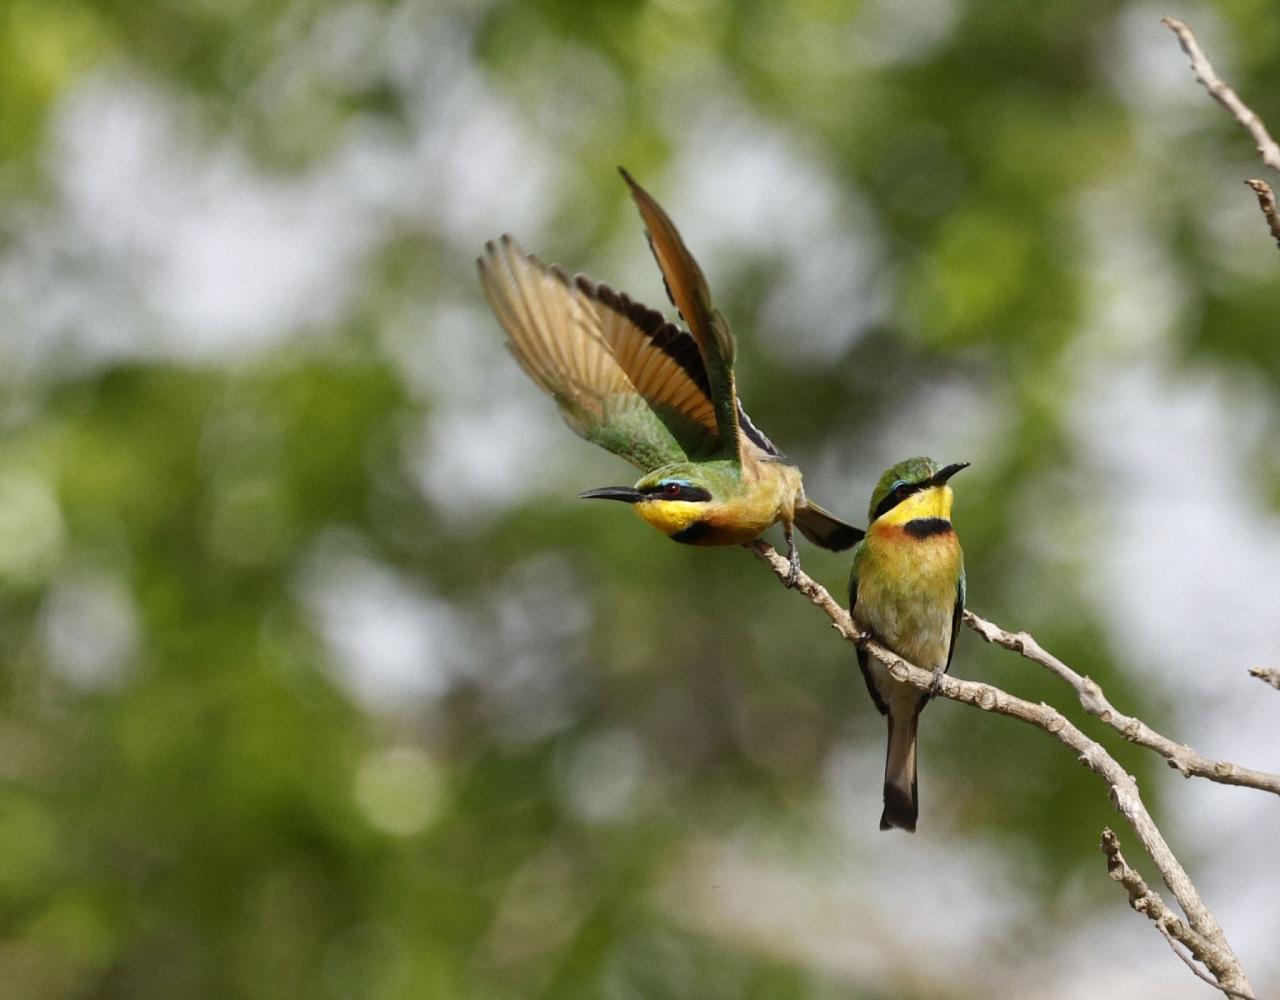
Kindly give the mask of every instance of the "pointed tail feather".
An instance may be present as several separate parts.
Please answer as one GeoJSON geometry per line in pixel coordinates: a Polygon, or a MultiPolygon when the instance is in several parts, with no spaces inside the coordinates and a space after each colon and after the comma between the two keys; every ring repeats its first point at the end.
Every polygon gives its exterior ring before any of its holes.
{"type": "Polygon", "coordinates": [[[888,717],[888,744],[884,788],[884,809],[880,822],[880,830],[899,828],[913,833],[916,829],[918,813],[917,778],[917,733],[919,713],[914,711],[907,719],[892,710],[888,717]]]}
{"type": "Polygon", "coordinates": [[[797,508],[795,514],[795,524],[811,543],[833,551],[842,551],[851,547],[864,537],[864,531],[840,520],[819,506],[807,501],[805,506],[797,508]]]}

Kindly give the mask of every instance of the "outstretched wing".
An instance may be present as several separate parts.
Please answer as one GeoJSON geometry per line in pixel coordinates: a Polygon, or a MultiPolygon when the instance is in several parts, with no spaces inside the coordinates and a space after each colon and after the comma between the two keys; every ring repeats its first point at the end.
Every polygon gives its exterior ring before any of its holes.
{"type": "Polygon", "coordinates": [[[733,372],[735,344],[725,320],[713,306],[705,277],[669,217],[661,207],[621,166],[619,170],[629,187],[645,224],[649,243],[663,275],[668,295],[687,325],[703,358],[720,436],[734,457],[738,454],[740,408],[738,404],[733,372]]]}
{"type": "Polygon", "coordinates": [[[664,465],[719,453],[722,446],[706,380],[693,339],[651,310],[583,277],[572,279],[562,270],[525,253],[509,235],[486,245],[486,253],[478,262],[482,283],[493,311],[508,334],[508,346],[530,378],[555,399],[566,422],[576,433],[648,471],[664,465]]]}

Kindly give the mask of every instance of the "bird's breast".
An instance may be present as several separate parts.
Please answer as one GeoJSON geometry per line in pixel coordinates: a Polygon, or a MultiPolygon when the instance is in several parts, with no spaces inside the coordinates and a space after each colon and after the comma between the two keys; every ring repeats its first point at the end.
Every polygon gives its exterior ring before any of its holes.
{"type": "Polygon", "coordinates": [[[947,663],[951,640],[953,616],[962,566],[962,554],[953,532],[936,533],[917,539],[898,528],[905,538],[893,541],[883,538],[870,538],[866,555],[858,571],[858,592],[855,616],[900,655],[927,670],[947,663]]]}

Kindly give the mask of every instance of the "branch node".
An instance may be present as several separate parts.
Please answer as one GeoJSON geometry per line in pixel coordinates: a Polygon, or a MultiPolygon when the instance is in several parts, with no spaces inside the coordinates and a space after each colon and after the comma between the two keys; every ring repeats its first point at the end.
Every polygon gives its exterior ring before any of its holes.
{"type": "Polygon", "coordinates": [[[1141,874],[1129,865],[1121,852],[1118,838],[1110,828],[1103,829],[1100,847],[1107,859],[1107,876],[1125,887],[1131,908],[1149,919],[1174,951],[1198,977],[1230,997],[1253,998],[1252,989],[1225,947],[1225,942],[1217,942],[1189,926],[1170,911],[1160,896],[1147,885],[1141,874]],[[1201,969],[1200,964],[1210,971],[1212,978],[1201,969]]]}
{"type": "Polygon", "coordinates": [[[1255,192],[1261,210],[1266,218],[1271,235],[1280,247],[1280,213],[1275,196],[1271,188],[1265,181],[1258,179],[1250,179],[1243,182],[1255,192]]]}

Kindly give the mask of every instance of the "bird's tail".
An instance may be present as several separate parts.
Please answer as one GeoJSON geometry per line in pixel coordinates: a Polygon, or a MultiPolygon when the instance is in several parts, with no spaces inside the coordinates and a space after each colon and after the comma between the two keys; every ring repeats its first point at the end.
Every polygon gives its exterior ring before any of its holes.
{"type": "Polygon", "coordinates": [[[807,500],[803,506],[798,505],[795,514],[795,524],[811,543],[833,551],[842,551],[854,545],[864,536],[864,532],[860,529],[841,521],[824,509],[807,500]]]}
{"type": "Polygon", "coordinates": [[[884,808],[880,822],[880,830],[898,828],[911,832],[915,832],[918,815],[917,778],[917,735],[919,712],[897,713],[891,711],[888,715],[888,743],[883,794],[884,808]]]}

